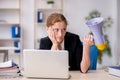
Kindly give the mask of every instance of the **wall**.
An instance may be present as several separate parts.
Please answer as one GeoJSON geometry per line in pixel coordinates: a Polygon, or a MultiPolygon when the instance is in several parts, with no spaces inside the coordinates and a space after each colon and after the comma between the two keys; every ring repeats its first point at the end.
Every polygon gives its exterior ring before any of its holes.
{"type": "Polygon", "coordinates": [[[22,35],[23,41],[23,49],[33,49],[34,47],[34,0],[21,0],[22,14],[21,22],[23,31],[22,35]]]}
{"type": "MultiPolygon", "coordinates": [[[[116,49],[117,41],[117,33],[118,35],[117,30],[117,0],[91,0],[93,1],[89,0],[64,0],[64,13],[67,19],[69,24],[68,27],[68,31],[75,33],[79,35],[81,40],[83,40],[83,37],[84,35],[89,33],[89,29],[85,24],[85,18],[91,10],[97,9],[98,10],[102,13],[102,15],[104,18],[110,16],[113,18],[114,22],[113,27],[108,30],[107,32],[110,37],[110,42],[112,47],[112,51],[113,55],[112,58],[110,58],[105,55],[103,59],[103,63],[104,65],[117,64],[117,60],[119,60],[116,58],[117,54],[116,55],[117,51],[117,47],[116,49]]],[[[23,35],[23,47],[24,49],[29,48],[34,48],[34,0],[22,0],[22,19],[23,35]],[[30,2],[29,3],[29,4],[26,3],[30,2]]],[[[40,34],[45,34],[43,33],[42,33],[40,34]]]]}
{"type": "Polygon", "coordinates": [[[112,27],[113,28],[111,28],[108,30],[107,31],[108,36],[109,34],[110,42],[111,46],[113,55],[112,58],[110,58],[105,55],[104,54],[103,61],[103,65],[107,65],[118,64],[116,63],[117,61],[117,57],[116,59],[117,53],[116,55],[117,51],[116,47],[117,43],[117,31],[116,33],[117,27],[117,3],[116,1],[118,0],[91,0],[93,1],[89,0],[74,0],[74,3],[73,0],[65,0],[64,7],[65,8],[64,13],[67,18],[69,23],[68,30],[69,31],[75,33],[77,33],[80,37],[82,41],[84,36],[84,35],[89,33],[89,29],[85,24],[86,20],[85,22],[85,17],[88,16],[89,12],[93,10],[97,10],[96,9],[100,12],[101,12],[103,18],[105,18],[109,16],[111,16],[113,19],[114,23],[112,27]]]}
{"type": "Polygon", "coordinates": [[[117,18],[118,22],[117,20],[118,24],[117,31],[117,37],[118,35],[117,40],[117,45],[116,43],[117,48],[117,52],[118,56],[116,56],[118,61],[118,62],[116,63],[120,65],[120,48],[119,44],[120,46],[119,40],[120,42],[120,21],[119,23],[120,19],[120,0],[117,0],[117,7],[118,13],[117,14],[118,20],[117,18]]]}

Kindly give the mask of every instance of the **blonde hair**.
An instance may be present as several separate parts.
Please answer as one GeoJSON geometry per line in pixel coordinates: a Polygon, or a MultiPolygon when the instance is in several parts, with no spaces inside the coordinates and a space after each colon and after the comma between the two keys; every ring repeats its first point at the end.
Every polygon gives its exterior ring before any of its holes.
{"type": "Polygon", "coordinates": [[[46,23],[47,27],[49,27],[53,25],[57,22],[62,22],[63,21],[67,26],[67,21],[63,14],[57,13],[52,13],[49,17],[48,15],[47,24],[46,23]]]}

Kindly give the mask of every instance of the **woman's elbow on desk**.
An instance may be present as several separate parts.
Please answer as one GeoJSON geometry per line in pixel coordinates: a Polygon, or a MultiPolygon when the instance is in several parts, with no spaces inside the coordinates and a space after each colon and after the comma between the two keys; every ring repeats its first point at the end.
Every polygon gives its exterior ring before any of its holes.
{"type": "Polygon", "coordinates": [[[82,73],[87,73],[88,71],[89,65],[90,67],[90,61],[88,64],[84,64],[83,61],[80,65],[81,67],[80,68],[82,73]]]}
{"type": "Polygon", "coordinates": [[[81,73],[87,73],[89,71],[87,70],[81,70],[81,73]]]}

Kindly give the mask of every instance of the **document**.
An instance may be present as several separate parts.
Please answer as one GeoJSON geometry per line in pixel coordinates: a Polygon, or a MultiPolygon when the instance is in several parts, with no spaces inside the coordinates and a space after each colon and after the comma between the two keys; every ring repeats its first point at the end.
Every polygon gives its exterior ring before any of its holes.
{"type": "Polygon", "coordinates": [[[10,61],[0,63],[0,68],[3,68],[12,67],[12,60],[8,60],[10,61]]]}

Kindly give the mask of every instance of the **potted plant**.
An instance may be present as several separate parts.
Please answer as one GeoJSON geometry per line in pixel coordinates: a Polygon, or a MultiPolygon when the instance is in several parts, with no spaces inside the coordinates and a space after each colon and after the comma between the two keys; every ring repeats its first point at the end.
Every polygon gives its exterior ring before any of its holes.
{"type": "MultiPolygon", "coordinates": [[[[106,34],[104,34],[105,38],[107,42],[107,46],[106,49],[105,49],[102,51],[99,50],[98,53],[98,63],[101,64],[102,62],[103,53],[108,55],[109,57],[113,54],[111,54],[111,49],[110,44],[108,39],[108,35],[106,34]]],[[[111,17],[109,17],[105,19],[103,23],[103,30],[104,32],[109,28],[111,27],[113,22],[111,17]]],[[[84,18],[86,19],[84,20],[89,20],[93,18],[100,17],[101,15],[102,14],[98,11],[96,10],[92,10],[94,11],[90,12],[88,16],[84,18]]],[[[92,32],[89,33],[92,34],[92,32]]]]}
{"type": "Polygon", "coordinates": [[[48,8],[53,8],[54,1],[52,0],[48,0],[47,2],[48,8]]]}

